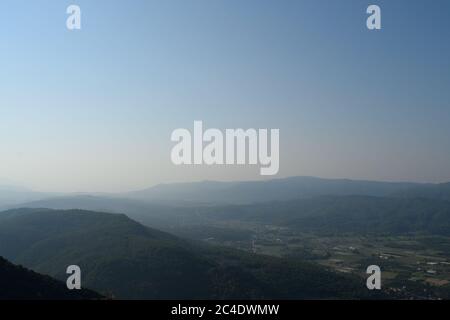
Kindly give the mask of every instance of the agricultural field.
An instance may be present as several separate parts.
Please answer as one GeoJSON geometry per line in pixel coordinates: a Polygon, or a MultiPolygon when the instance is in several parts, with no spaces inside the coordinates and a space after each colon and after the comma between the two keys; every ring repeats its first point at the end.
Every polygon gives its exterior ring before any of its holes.
{"type": "Polygon", "coordinates": [[[229,223],[225,225],[214,226],[222,231],[220,240],[212,237],[203,240],[210,243],[232,247],[259,254],[282,257],[297,258],[319,264],[340,273],[356,274],[367,278],[366,270],[369,265],[376,265],[381,266],[383,289],[398,297],[408,299],[437,299],[450,297],[450,237],[430,236],[415,234],[404,236],[380,236],[368,235],[364,236],[346,235],[318,235],[298,232],[289,228],[270,225],[262,225],[238,223],[229,223]],[[228,228],[234,235],[239,232],[247,236],[223,238],[228,228]]]}

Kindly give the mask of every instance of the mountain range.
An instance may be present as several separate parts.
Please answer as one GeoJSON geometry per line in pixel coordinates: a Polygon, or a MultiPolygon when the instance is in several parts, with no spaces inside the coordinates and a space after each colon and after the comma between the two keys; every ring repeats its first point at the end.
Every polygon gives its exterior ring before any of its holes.
{"type": "Polygon", "coordinates": [[[187,203],[244,204],[272,201],[280,201],[324,195],[335,195],[339,196],[352,195],[387,196],[417,187],[422,187],[426,188],[434,185],[428,184],[397,182],[384,182],[342,179],[325,179],[313,177],[302,176],[262,181],[226,182],[207,181],[188,183],[163,184],[144,190],[123,194],[123,197],[148,201],[164,201],[172,203],[187,203]]]}
{"type": "MultiPolygon", "coordinates": [[[[146,190],[117,194],[64,194],[34,193],[29,190],[0,188],[0,201],[5,211],[0,212],[0,255],[14,263],[61,281],[66,279],[65,271],[68,265],[79,265],[82,269],[83,287],[91,288],[105,297],[123,299],[301,299],[368,298],[381,296],[369,294],[359,276],[338,273],[292,256],[282,258],[262,255],[218,245],[227,241],[251,243],[255,234],[252,229],[264,226],[289,229],[295,232],[318,235],[370,234],[383,235],[400,235],[417,234],[450,236],[450,184],[428,184],[358,181],[342,179],[324,179],[309,177],[294,177],[277,180],[248,182],[206,182],[160,185],[146,190]],[[203,241],[208,238],[215,239],[216,246],[203,241]],[[246,228],[234,228],[243,224],[246,228]]],[[[25,270],[2,261],[8,272],[25,272],[25,270]]],[[[45,296],[36,286],[30,297],[45,296]]],[[[55,291],[55,295],[66,299],[66,294],[55,291]]],[[[48,297],[52,297],[51,290],[57,284],[50,284],[48,297]]],[[[24,296],[19,288],[15,297],[24,296]]],[[[100,297],[90,293],[85,298],[100,297]]]]}
{"type": "Polygon", "coordinates": [[[122,213],[145,225],[169,231],[195,225],[208,225],[211,231],[211,223],[236,220],[288,226],[307,232],[338,233],[342,232],[363,233],[405,234],[415,232],[443,235],[450,235],[450,184],[427,184],[393,183],[341,180],[330,180],[306,177],[298,177],[264,182],[222,183],[216,182],[206,182],[160,186],[145,192],[150,198],[145,198],[142,192],[132,195],[100,196],[80,195],[48,198],[19,205],[26,208],[78,209],[122,213]],[[215,199],[219,197],[223,191],[225,201],[203,201],[208,197],[215,199]],[[237,195],[250,200],[228,204],[237,195]],[[168,200],[172,190],[174,199],[179,196],[178,200],[168,200]]]}
{"type": "Polygon", "coordinates": [[[185,183],[162,184],[146,189],[132,192],[116,193],[94,193],[72,194],[33,192],[27,189],[11,187],[0,188],[0,208],[13,207],[23,203],[58,197],[96,196],[100,197],[136,200],[146,202],[175,205],[185,207],[193,205],[228,204],[249,204],[258,202],[281,201],[317,196],[330,195],[341,196],[352,195],[409,197],[422,196],[450,200],[450,183],[435,184],[427,183],[393,182],[387,182],[341,179],[326,179],[314,177],[299,176],[279,179],[260,181],[227,182],[209,181],[185,183]]]}

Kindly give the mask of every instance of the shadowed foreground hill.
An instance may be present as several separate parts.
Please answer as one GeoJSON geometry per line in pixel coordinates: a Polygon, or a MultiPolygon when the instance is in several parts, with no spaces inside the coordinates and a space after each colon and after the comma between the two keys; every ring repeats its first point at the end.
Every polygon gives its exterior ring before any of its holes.
{"type": "Polygon", "coordinates": [[[65,270],[68,265],[75,264],[82,268],[82,284],[108,296],[129,299],[190,299],[235,298],[250,299],[254,298],[293,299],[334,298],[365,298],[368,294],[364,281],[349,276],[339,275],[316,266],[298,261],[255,255],[235,250],[190,243],[166,233],[145,227],[123,215],[74,210],[62,211],[43,209],[19,209],[0,213],[0,253],[15,262],[60,279],[65,279],[65,270]]]}
{"type": "Polygon", "coordinates": [[[50,277],[39,274],[19,266],[14,265],[0,256],[0,300],[47,300],[98,299],[102,296],[92,291],[83,289],[81,290],[68,290],[65,284],[50,277]]]}

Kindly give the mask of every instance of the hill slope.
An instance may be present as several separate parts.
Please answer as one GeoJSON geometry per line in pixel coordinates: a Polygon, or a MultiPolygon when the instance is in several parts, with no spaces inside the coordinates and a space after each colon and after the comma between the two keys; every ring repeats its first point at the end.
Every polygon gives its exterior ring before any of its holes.
{"type": "Polygon", "coordinates": [[[90,211],[96,211],[114,213],[124,213],[129,217],[141,223],[159,228],[163,228],[169,226],[179,223],[183,218],[192,217],[195,211],[195,207],[177,207],[146,202],[141,200],[102,196],[79,195],[75,196],[71,196],[57,197],[34,201],[32,202],[21,204],[20,207],[25,208],[48,208],[58,210],[63,210],[78,209],[90,211]]]}
{"type": "Polygon", "coordinates": [[[40,209],[20,209],[0,213],[0,253],[17,263],[21,263],[39,272],[49,274],[57,278],[63,278],[65,268],[72,263],[81,266],[83,277],[83,285],[113,297],[135,299],[149,299],[252,298],[283,298],[287,299],[316,298],[347,298],[366,297],[368,293],[363,282],[349,276],[339,275],[316,266],[294,260],[288,260],[249,254],[234,250],[218,248],[197,244],[192,244],[163,232],[147,228],[122,215],[75,210],[59,211],[40,209]]]}
{"type": "Polygon", "coordinates": [[[93,291],[83,289],[81,290],[68,290],[64,282],[55,280],[48,276],[44,276],[19,266],[14,265],[0,256],[0,300],[61,300],[84,299],[98,299],[102,297],[93,291]]]}

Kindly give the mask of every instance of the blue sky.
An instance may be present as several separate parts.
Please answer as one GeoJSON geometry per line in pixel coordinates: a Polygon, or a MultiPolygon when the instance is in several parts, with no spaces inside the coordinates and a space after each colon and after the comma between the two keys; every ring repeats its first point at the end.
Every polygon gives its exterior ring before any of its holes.
{"type": "Polygon", "coordinates": [[[5,0],[0,11],[0,178],[40,190],[67,191],[117,191],[137,189],[162,182],[202,180],[260,179],[258,167],[176,167],[170,162],[171,132],[177,128],[192,128],[194,120],[202,120],[207,128],[280,128],[281,150],[280,176],[305,175],[362,179],[442,182],[450,179],[450,1],[379,1],[221,0],[107,1],[5,0]],[[66,7],[71,4],[80,5],[82,12],[82,31],[68,31],[65,26],[66,7]],[[378,4],[382,11],[382,31],[369,31],[366,27],[366,9],[369,4],[378,4]]]}

